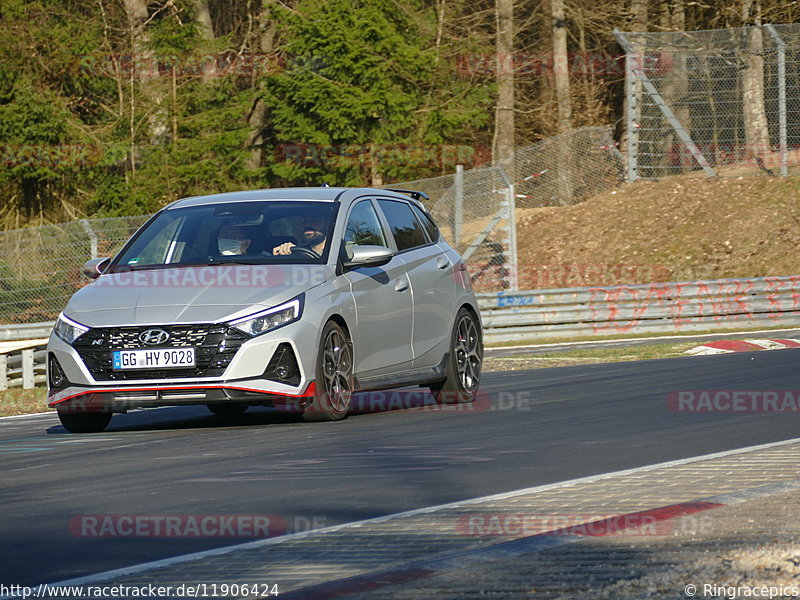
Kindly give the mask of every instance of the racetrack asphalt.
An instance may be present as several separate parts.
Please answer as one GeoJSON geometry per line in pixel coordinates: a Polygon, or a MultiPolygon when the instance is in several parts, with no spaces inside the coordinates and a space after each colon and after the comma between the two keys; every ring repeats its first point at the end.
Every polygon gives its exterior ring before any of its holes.
{"type": "Polygon", "coordinates": [[[204,407],[168,408],[115,416],[106,432],[89,435],[67,434],[52,415],[0,420],[0,453],[4,454],[0,499],[4,508],[0,521],[4,561],[0,567],[0,583],[28,585],[73,578],[153,560],[248,541],[248,537],[212,537],[92,536],[73,527],[84,516],[121,515],[169,516],[184,515],[269,516],[293,532],[313,525],[328,526],[523,488],[798,437],[800,414],[768,412],[676,412],[667,398],[679,390],[798,390],[796,366],[800,350],[592,365],[486,374],[478,403],[467,407],[401,409],[402,396],[369,397],[366,406],[378,410],[353,415],[343,422],[307,424],[292,416],[257,408],[234,420],[212,416],[204,407]]]}

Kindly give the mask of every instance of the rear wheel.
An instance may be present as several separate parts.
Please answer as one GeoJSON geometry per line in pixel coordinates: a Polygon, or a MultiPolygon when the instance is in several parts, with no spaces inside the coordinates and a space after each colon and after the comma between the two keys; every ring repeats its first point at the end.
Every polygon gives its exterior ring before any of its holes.
{"type": "Polygon", "coordinates": [[[218,404],[208,404],[207,407],[213,414],[220,416],[230,416],[243,414],[248,409],[248,405],[240,403],[222,403],[218,404]]]}
{"type": "Polygon", "coordinates": [[[315,395],[311,403],[304,408],[303,416],[306,421],[331,421],[345,418],[350,408],[354,382],[353,377],[352,347],[348,334],[340,325],[330,320],[323,329],[316,367],[315,395]]]}
{"type": "Polygon", "coordinates": [[[68,431],[72,433],[93,433],[103,431],[111,420],[112,412],[80,412],[58,411],[58,415],[62,425],[68,431]]]}
{"type": "Polygon", "coordinates": [[[447,363],[447,376],[445,380],[429,387],[438,403],[462,403],[474,401],[480,381],[483,353],[482,335],[479,323],[474,314],[465,308],[461,308],[456,317],[451,337],[449,357],[447,363]]]}

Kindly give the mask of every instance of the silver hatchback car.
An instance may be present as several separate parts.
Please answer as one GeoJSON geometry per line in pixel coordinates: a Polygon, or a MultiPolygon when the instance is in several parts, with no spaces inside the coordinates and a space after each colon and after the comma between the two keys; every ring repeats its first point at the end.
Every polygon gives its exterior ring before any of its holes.
{"type": "Polygon", "coordinates": [[[188,198],[172,203],[154,215],[113,258],[95,259],[84,264],[83,273],[95,280],[75,294],[57,320],[48,344],[49,405],[57,410],[63,426],[71,432],[95,432],[106,428],[113,413],[156,406],[204,404],[215,414],[237,414],[254,405],[300,412],[306,420],[338,420],[347,416],[353,392],[416,385],[428,387],[438,403],[473,401],[479,385],[483,354],[481,321],[467,270],[458,253],[447,244],[421,201],[424,195],[414,192],[324,187],[245,191],[188,198]]]}

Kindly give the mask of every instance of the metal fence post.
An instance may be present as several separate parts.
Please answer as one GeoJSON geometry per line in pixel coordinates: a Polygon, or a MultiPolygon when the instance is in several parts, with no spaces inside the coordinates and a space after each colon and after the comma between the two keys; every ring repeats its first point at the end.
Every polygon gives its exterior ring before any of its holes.
{"type": "MultiPolygon", "coordinates": [[[[637,88],[636,81],[635,59],[632,52],[626,50],[625,61],[625,85],[627,100],[626,126],[627,138],[627,174],[626,178],[627,182],[634,182],[638,177],[638,155],[639,137],[638,124],[635,117],[638,100],[636,92],[637,88]]],[[[617,37],[623,37],[620,32],[617,37]]]]}
{"type": "Polygon", "coordinates": [[[771,24],[767,24],[765,27],[772,37],[777,47],[778,87],[779,123],[779,137],[780,157],[781,165],[780,170],[782,178],[788,176],[787,155],[787,119],[786,96],[786,61],[785,42],[771,24]]]}
{"type": "Polygon", "coordinates": [[[454,180],[455,193],[454,216],[454,243],[456,248],[460,248],[462,230],[463,218],[464,174],[463,165],[457,165],[454,180]]]}
{"type": "Polygon", "coordinates": [[[21,353],[22,359],[22,384],[23,389],[33,389],[35,386],[34,371],[34,349],[23,349],[21,353]]]}
{"type": "Polygon", "coordinates": [[[4,391],[8,389],[7,366],[7,354],[0,354],[0,391],[4,391]]]}
{"type": "Polygon", "coordinates": [[[98,258],[98,238],[87,219],[81,219],[80,222],[86,231],[89,237],[90,241],[90,250],[92,259],[98,258]]]}
{"type": "Polygon", "coordinates": [[[512,291],[519,290],[518,277],[517,247],[516,244],[516,220],[515,213],[516,197],[514,184],[509,178],[502,167],[498,165],[498,170],[506,185],[506,199],[505,208],[507,224],[506,246],[509,254],[507,263],[510,277],[509,285],[512,291]]]}

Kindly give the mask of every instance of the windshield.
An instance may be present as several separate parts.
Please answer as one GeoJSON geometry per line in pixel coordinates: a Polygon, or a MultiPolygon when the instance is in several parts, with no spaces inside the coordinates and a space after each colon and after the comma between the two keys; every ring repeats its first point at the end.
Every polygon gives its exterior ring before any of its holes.
{"type": "Polygon", "coordinates": [[[324,264],[328,253],[328,241],[334,222],[336,204],[329,202],[301,201],[262,201],[207,205],[163,210],[129,242],[111,265],[111,270],[116,272],[134,269],[191,266],[217,264],[324,264]]]}

